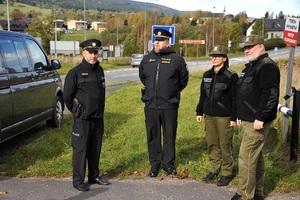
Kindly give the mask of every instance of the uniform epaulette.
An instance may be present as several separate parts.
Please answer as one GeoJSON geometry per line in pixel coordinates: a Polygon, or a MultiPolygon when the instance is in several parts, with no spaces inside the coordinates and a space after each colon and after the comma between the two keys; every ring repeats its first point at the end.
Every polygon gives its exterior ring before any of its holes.
{"type": "Polygon", "coordinates": [[[229,79],[235,72],[233,71],[228,69],[223,72],[229,79]]]}
{"type": "Polygon", "coordinates": [[[263,57],[264,63],[274,63],[272,59],[269,57],[265,57],[264,59],[263,57]]]}
{"type": "Polygon", "coordinates": [[[235,72],[236,74],[236,72],[230,69],[226,69],[229,71],[234,74],[235,72]]]}

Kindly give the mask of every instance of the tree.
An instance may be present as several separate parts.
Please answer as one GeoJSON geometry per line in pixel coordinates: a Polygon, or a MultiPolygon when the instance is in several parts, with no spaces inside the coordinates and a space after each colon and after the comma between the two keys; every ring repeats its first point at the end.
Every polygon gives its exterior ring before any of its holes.
{"type": "Polygon", "coordinates": [[[180,16],[178,15],[174,15],[173,14],[172,19],[173,24],[176,24],[180,23],[180,16]]]}
{"type": "Polygon", "coordinates": [[[248,17],[246,13],[247,12],[240,12],[240,13],[236,15],[237,16],[233,18],[233,22],[242,23],[240,24],[246,23],[246,20],[248,17]]]}
{"type": "MultiPolygon", "coordinates": [[[[50,41],[55,39],[54,29],[54,25],[53,20],[54,20],[53,16],[49,16],[42,19],[37,17],[30,23],[28,28],[25,31],[31,35],[32,35],[35,37],[41,37],[42,41],[42,45],[45,51],[49,54],[50,52],[50,41]]],[[[58,41],[60,37],[60,35],[59,34],[58,37],[58,41]]]]}
{"type": "Polygon", "coordinates": [[[13,20],[17,20],[22,17],[24,17],[24,16],[23,12],[19,9],[13,9],[10,14],[11,19],[13,20]]]}
{"type": "Polygon", "coordinates": [[[31,18],[35,18],[39,16],[40,15],[42,14],[35,11],[36,10],[31,10],[31,12],[30,10],[28,14],[27,12],[27,17],[31,18]]]}
{"type": "Polygon", "coordinates": [[[243,24],[235,23],[228,23],[230,24],[226,24],[224,33],[222,39],[221,37],[222,45],[227,46],[228,46],[228,42],[230,39],[231,43],[230,52],[232,52],[232,53],[240,51],[240,49],[239,44],[244,36],[243,29],[243,24]]]}
{"type": "Polygon", "coordinates": [[[268,19],[269,17],[269,13],[268,10],[265,14],[265,17],[263,18],[268,19]]]}
{"type": "Polygon", "coordinates": [[[266,28],[266,23],[264,23],[264,20],[266,19],[257,19],[257,21],[256,19],[252,28],[251,35],[260,35],[262,36],[263,34],[264,38],[267,38],[268,34],[267,27],[266,28]]]}
{"type": "Polygon", "coordinates": [[[279,16],[278,15],[279,19],[284,19],[284,15],[282,11],[280,11],[279,16]]]}

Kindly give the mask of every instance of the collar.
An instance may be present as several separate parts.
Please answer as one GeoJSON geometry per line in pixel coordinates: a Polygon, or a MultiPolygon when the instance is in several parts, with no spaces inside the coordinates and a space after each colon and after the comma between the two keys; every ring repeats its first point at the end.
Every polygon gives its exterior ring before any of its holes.
{"type": "Polygon", "coordinates": [[[269,56],[268,53],[265,53],[263,54],[254,60],[244,65],[247,67],[250,67],[256,65],[260,60],[264,59],[264,58],[269,56]]]}

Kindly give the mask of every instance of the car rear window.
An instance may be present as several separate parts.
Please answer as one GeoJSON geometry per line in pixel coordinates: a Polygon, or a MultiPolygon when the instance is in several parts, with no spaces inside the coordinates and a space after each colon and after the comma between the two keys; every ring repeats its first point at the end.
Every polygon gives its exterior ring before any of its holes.
{"type": "Polygon", "coordinates": [[[131,56],[133,57],[131,58],[143,58],[143,55],[141,54],[136,54],[131,56]]]}

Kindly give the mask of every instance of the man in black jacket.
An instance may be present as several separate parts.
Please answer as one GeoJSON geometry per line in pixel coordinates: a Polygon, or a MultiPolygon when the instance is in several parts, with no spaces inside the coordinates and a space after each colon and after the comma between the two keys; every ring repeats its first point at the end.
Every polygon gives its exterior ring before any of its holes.
{"type": "Polygon", "coordinates": [[[280,76],[280,72],[278,67],[274,61],[265,53],[264,42],[263,38],[261,36],[253,35],[245,38],[244,49],[245,55],[249,62],[241,74],[238,82],[237,99],[237,125],[242,126],[243,134],[238,160],[239,164],[239,181],[237,193],[232,198],[232,200],[246,199],[251,200],[253,199],[258,200],[264,199],[264,194],[263,190],[265,169],[264,162],[263,152],[262,152],[268,132],[271,126],[272,122],[276,117],[279,96],[280,76]]]}
{"type": "Polygon", "coordinates": [[[88,165],[88,182],[91,184],[96,183],[102,185],[107,185],[111,183],[99,176],[99,166],[100,156],[104,126],[103,118],[105,102],[105,80],[103,68],[100,65],[98,59],[98,53],[101,43],[98,39],[90,39],[81,43],[83,59],[80,64],[69,71],[65,79],[64,88],[64,98],[67,107],[72,113],[74,117],[74,122],[72,132],[72,139],[73,155],[72,159],[73,171],[73,187],[80,191],[85,191],[89,190],[88,185],[84,184],[86,165],[86,161],[88,165]]]}
{"type": "Polygon", "coordinates": [[[169,40],[172,36],[171,33],[163,29],[154,29],[155,38],[154,49],[142,59],[139,70],[139,77],[144,86],[142,90],[142,100],[145,104],[144,112],[145,112],[147,139],[149,158],[151,169],[149,173],[150,177],[157,177],[161,164],[168,175],[176,175],[177,172],[174,166],[175,160],[175,143],[177,128],[178,111],[180,100],[180,93],[186,86],[188,82],[188,72],[185,60],[174,52],[169,46],[169,40]],[[163,147],[161,143],[161,132],[163,132],[163,147]]]}

